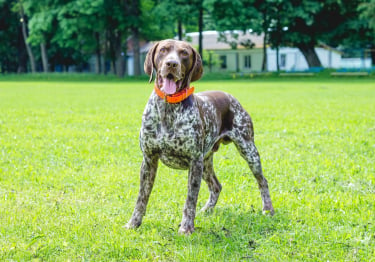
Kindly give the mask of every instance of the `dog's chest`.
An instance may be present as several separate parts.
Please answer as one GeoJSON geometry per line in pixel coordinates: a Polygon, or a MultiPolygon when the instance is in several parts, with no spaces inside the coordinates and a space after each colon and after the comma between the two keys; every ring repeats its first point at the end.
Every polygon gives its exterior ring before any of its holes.
{"type": "Polygon", "coordinates": [[[144,111],[140,136],[140,143],[142,151],[147,154],[159,154],[160,158],[165,164],[175,168],[187,168],[189,163],[192,158],[197,157],[202,154],[202,125],[198,109],[194,105],[194,101],[189,104],[168,104],[152,96],[149,101],[144,111]]]}

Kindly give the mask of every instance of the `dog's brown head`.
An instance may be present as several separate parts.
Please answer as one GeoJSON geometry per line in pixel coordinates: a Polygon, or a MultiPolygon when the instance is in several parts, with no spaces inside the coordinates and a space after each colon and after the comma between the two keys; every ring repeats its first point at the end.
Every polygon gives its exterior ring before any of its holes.
{"type": "Polygon", "coordinates": [[[163,92],[167,94],[173,94],[184,88],[189,87],[190,83],[201,78],[203,72],[202,61],[200,56],[196,50],[189,44],[183,41],[171,40],[164,40],[154,44],[147,54],[144,65],[144,69],[147,74],[150,75],[150,83],[153,78],[153,71],[155,68],[156,74],[156,83],[163,92]]]}

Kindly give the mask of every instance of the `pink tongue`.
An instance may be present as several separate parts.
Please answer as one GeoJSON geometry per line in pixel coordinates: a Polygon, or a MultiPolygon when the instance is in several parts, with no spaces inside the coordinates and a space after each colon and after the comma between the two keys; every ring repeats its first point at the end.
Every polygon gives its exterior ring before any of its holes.
{"type": "Polygon", "coordinates": [[[164,83],[163,88],[165,93],[171,95],[169,94],[174,94],[176,91],[177,87],[176,82],[173,81],[173,79],[165,78],[163,80],[164,83]]]}

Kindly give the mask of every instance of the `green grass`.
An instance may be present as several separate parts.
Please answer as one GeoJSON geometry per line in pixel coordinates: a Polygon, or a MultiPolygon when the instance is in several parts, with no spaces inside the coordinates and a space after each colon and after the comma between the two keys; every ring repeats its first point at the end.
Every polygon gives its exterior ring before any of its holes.
{"type": "MultiPolygon", "coordinates": [[[[188,237],[177,234],[187,190],[187,173],[160,166],[146,216],[141,227],[136,230],[127,230],[123,228],[132,213],[138,192],[139,169],[142,157],[138,144],[138,136],[142,112],[152,88],[146,81],[87,81],[55,79],[49,82],[36,79],[31,81],[14,77],[0,82],[0,261],[261,261],[375,261],[375,81],[354,79],[289,79],[221,81],[202,81],[195,83],[196,91],[215,89],[227,91],[236,96],[252,116],[255,125],[256,143],[261,155],[265,175],[268,179],[276,213],[274,217],[262,216],[260,196],[256,183],[245,163],[232,145],[223,146],[215,156],[215,169],[223,188],[215,211],[210,214],[198,213],[195,221],[196,232],[188,237]]],[[[207,186],[203,182],[197,208],[203,207],[208,195],[207,186]]]]}

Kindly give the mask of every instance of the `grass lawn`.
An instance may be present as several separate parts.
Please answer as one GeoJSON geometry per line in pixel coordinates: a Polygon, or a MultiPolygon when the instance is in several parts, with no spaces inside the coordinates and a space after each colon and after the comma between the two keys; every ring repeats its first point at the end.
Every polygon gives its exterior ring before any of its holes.
{"type": "MultiPolygon", "coordinates": [[[[161,165],[143,224],[138,230],[127,230],[123,228],[132,213],[138,192],[140,166],[142,157],[138,144],[138,137],[142,112],[153,87],[145,81],[25,81],[15,79],[0,81],[0,261],[261,261],[375,261],[375,84],[373,80],[328,79],[204,81],[194,83],[197,91],[216,89],[230,92],[237,97],[254,119],[256,144],[260,152],[265,175],[268,180],[276,213],[274,217],[263,216],[261,212],[261,199],[255,180],[233,145],[223,146],[215,156],[215,169],[223,188],[215,211],[209,214],[198,213],[195,221],[196,232],[188,237],[177,234],[187,191],[187,172],[174,170],[161,165]]],[[[208,197],[208,188],[202,183],[197,207],[202,208],[208,197]]]]}

